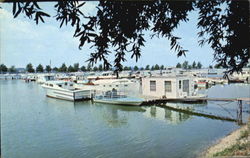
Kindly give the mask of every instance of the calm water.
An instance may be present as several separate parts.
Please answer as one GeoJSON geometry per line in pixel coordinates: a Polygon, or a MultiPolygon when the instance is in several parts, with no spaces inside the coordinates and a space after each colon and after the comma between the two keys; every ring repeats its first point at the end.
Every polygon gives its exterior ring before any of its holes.
{"type": "MultiPolygon", "coordinates": [[[[168,157],[172,158],[179,157],[196,157],[202,150],[215,141],[239,127],[236,123],[210,119],[177,112],[158,107],[130,107],[96,104],[89,102],[79,102],[75,103],[67,101],[59,100],[45,97],[45,92],[40,85],[15,80],[11,81],[0,80],[1,90],[1,131],[2,137],[1,144],[3,158],[93,158],[108,158],[112,157],[121,158],[125,158],[129,157],[136,158],[168,157]]],[[[237,96],[250,97],[249,86],[242,85],[213,86],[208,92],[210,97],[232,97],[237,96]]],[[[229,108],[227,112],[222,110],[221,106],[228,107],[222,102],[218,103],[212,102],[208,102],[208,104],[198,104],[191,106],[200,110],[207,110],[213,112],[217,112],[235,116],[235,111],[236,103],[231,103],[227,104],[229,108]]]]}

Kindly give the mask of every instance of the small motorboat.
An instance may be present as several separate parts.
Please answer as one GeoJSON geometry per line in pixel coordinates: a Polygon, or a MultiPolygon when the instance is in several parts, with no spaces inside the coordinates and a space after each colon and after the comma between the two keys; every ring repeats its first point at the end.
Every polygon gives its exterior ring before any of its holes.
{"type": "Polygon", "coordinates": [[[94,99],[93,97],[94,102],[101,103],[111,104],[124,105],[141,105],[144,100],[145,99],[135,97],[131,97],[117,92],[118,91],[111,90],[113,91],[108,91],[101,95],[95,95],[94,99]]]}

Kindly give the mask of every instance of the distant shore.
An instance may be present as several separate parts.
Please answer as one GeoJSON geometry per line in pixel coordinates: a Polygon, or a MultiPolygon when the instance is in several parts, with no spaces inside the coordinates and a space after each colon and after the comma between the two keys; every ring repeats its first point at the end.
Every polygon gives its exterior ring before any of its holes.
{"type": "Polygon", "coordinates": [[[250,156],[250,120],[247,125],[245,125],[238,129],[232,132],[228,135],[225,137],[221,139],[215,144],[211,146],[202,153],[199,157],[207,157],[234,156],[250,156]]]}

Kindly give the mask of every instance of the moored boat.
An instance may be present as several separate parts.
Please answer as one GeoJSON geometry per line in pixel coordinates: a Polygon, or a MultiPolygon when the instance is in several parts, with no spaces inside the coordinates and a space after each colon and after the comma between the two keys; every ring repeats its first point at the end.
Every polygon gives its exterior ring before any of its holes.
{"type": "Polygon", "coordinates": [[[105,92],[105,93],[101,95],[97,95],[93,98],[94,102],[101,103],[113,104],[120,105],[141,105],[144,100],[145,99],[135,97],[131,97],[123,94],[118,94],[118,92],[116,91],[109,91],[105,92]]]}
{"type": "Polygon", "coordinates": [[[55,80],[55,76],[54,75],[46,74],[40,74],[42,75],[38,75],[37,82],[38,83],[42,84],[43,83],[48,82],[46,81],[51,81],[55,80]]]}
{"type": "Polygon", "coordinates": [[[76,84],[72,82],[66,81],[48,81],[43,84],[42,87],[46,89],[47,93],[46,95],[49,97],[50,97],[67,100],[74,101],[80,100],[91,99],[91,91],[86,89],[81,89],[77,88],[76,84]]]}

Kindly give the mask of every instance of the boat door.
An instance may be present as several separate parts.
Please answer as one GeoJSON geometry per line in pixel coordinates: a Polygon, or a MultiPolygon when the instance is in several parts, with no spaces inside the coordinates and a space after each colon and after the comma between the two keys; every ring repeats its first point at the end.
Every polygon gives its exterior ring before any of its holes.
{"type": "Polygon", "coordinates": [[[189,80],[183,80],[183,92],[186,92],[189,97],[189,80]]]}

